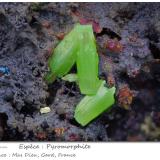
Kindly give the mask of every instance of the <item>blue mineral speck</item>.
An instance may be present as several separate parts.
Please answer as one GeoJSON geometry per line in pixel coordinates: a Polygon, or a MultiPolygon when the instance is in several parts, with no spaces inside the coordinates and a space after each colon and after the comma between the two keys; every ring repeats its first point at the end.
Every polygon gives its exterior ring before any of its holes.
{"type": "Polygon", "coordinates": [[[10,73],[10,69],[6,66],[0,66],[0,75],[9,75],[10,73]]]}

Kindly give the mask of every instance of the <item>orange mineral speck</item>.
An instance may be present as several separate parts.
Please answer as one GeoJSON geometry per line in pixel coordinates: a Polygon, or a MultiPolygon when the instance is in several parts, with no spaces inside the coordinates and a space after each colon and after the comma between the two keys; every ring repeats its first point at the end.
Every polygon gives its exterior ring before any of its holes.
{"type": "Polygon", "coordinates": [[[114,52],[118,53],[122,52],[123,48],[123,45],[116,39],[110,39],[108,40],[107,40],[104,46],[104,47],[112,52],[114,52]]]}
{"type": "Polygon", "coordinates": [[[102,31],[102,29],[99,23],[94,20],[82,18],[82,16],[79,20],[80,24],[82,25],[91,24],[94,32],[97,33],[101,33],[102,31]]]}
{"type": "Polygon", "coordinates": [[[61,32],[59,33],[57,33],[56,36],[58,40],[63,40],[65,35],[65,33],[61,32]]]}
{"type": "Polygon", "coordinates": [[[47,136],[45,132],[41,132],[37,133],[36,137],[41,140],[43,140],[47,138],[47,136]]]}
{"type": "Polygon", "coordinates": [[[119,90],[118,95],[118,102],[119,106],[127,110],[131,109],[130,108],[131,103],[132,105],[133,98],[134,96],[133,91],[131,91],[129,87],[126,85],[122,86],[119,90]]]}
{"type": "Polygon", "coordinates": [[[56,135],[57,136],[62,136],[66,130],[64,129],[66,128],[54,128],[54,132],[56,135]]]}
{"type": "Polygon", "coordinates": [[[109,87],[113,87],[115,84],[115,79],[112,73],[109,73],[107,79],[107,83],[109,87]]]}

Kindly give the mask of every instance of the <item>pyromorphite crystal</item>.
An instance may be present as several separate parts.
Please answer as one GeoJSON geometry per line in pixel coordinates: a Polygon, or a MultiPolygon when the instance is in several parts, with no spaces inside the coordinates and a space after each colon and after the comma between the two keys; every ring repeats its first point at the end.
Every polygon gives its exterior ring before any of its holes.
{"type": "Polygon", "coordinates": [[[87,124],[103,112],[108,109],[113,105],[115,101],[114,96],[115,91],[115,87],[113,87],[109,89],[104,86],[105,82],[103,81],[98,91],[95,95],[91,96],[85,96],[80,102],[77,106],[75,111],[75,115],[74,116],[77,122],[81,124],[83,126],[87,125],[87,124]]]}
{"type": "Polygon", "coordinates": [[[100,85],[100,81],[98,77],[98,62],[99,64],[98,56],[96,48],[96,44],[93,32],[92,27],[91,25],[86,25],[84,26],[78,26],[79,29],[81,33],[79,36],[79,40],[80,44],[79,45],[80,47],[77,54],[77,61],[76,59],[77,67],[77,71],[79,86],[82,94],[91,95],[97,94],[96,93],[100,85]]]}
{"type": "Polygon", "coordinates": [[[52,83],[54,79],[54,77],[61,77],[68,73],[76,61],[77,52],[79,44],[77,40],[77,26],[79,25],[76,25],[74,29],[67,35],[65,37],[58,45],[54,50],[51,56],[48,61],[48,63],[50,71],[46,77],[44,78],[46,79],[48,83],[52,83]]]}

